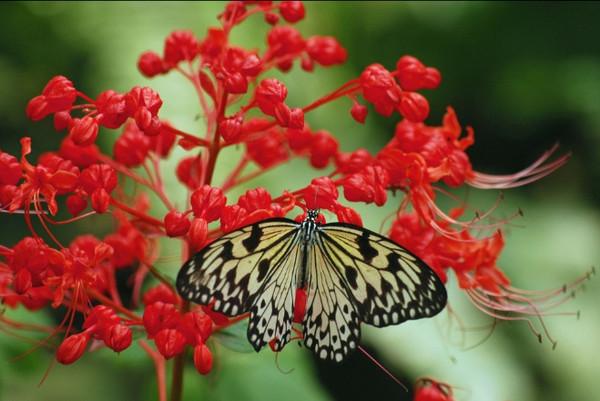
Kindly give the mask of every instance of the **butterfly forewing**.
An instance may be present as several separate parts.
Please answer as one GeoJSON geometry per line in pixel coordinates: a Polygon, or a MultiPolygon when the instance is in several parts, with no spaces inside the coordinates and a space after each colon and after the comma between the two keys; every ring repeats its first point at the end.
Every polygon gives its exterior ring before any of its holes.
{"type": "Polygon", "coordinates": [[[229,233],[208,245],[186,262],[180,271],[177,280],[177,288],[183,298],[200,304],[211,304],[214,310],[229,316],[235,316],[251,311],[248,333],[248,338],[257,351],[272,338],[278,337],[281,348],[289,338],[289,331],[292,321],[296,271],[299,264],[296,260],[299,256],[299,235],[298,224],[289,219],[273,219],[260,222],[229,233]]]}
{"type": "Polygon", "coordinates": [[[327,268],[335,269],[347,289],[353,303],[357,308],[361,321],[378,327],[401,323],[406,320],[434,316],[444,308],[447,298],[445,287],[433,270],[411,253],[387,238],[366,229],[341,223],[334,223],[321,226],[319,240],[327,268]]]}

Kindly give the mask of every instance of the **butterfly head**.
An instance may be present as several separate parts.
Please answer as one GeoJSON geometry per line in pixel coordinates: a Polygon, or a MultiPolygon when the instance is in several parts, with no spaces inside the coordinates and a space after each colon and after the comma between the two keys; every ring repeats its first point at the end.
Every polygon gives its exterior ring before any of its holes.
{"type": "Polygon", "coordinates": [[[308,209],[306,219],[307,221],[316,222],[319,214],[319,210],[317,209],[308,209]]]}

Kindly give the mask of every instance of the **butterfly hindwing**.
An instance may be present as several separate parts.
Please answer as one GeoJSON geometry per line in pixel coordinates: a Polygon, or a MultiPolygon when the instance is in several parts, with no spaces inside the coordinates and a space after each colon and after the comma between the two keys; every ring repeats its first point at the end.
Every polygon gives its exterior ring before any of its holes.
{"type": "Polygon", "coordinates": [[[322,359],[329,359],[339,362],[344,359],[347,354],[357,347],[360,337],[360,322],[358,313],[355,306],[351,301],[346,287],[336,268],[328,265],[330,262],[319,243],[318,235],[309,251],[307,262],[307,296],[306,311],[303,323],[304,329],[304,344],[322,359]]]}
{"type": "Polygon", "coordinates": [[[277,337],[281,348],[289,339],[289,331],[292,321],[296,271],[297,264],[294,264],[294,256],[299,253],[298,239],[299,235],[298,224],[289,219],[269,219],[240,229],[227,234],[208,245],[186,262],[180,271],[177,280],[177,289],[184,299],[206,305],[211,304],[214,310],[228,316],[235,316],[251,311],[247,337],[257,351],[272,338],[277,337]]]}
{"type": "Polygon", "coordinates": [[[400,323],[407,320],[434,316],[444,308],[447,298],[445,287],[434,271],[418,258],[394,242],[381,235],[362,228],[341,223],[332,223],[321,226],[320,234],[322,249],[328,260],[327,268],[334,268],[346,284],[353,303],[357,308],[361,321],[379,327],[400,323]]]}

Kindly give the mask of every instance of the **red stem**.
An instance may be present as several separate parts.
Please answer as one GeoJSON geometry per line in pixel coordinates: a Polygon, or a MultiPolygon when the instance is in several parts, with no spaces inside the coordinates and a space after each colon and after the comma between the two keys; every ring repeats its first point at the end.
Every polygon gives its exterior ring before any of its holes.
{"type": "Polygon", "coordinates": [[[162,228],[163,226],[163,222],[150,216],[130,207],[111,197],[111,204],[120,209],[152,225],[162,228]]]}
{"type": "Polygon", "coordinates": [[[164,358],[158,353],[154,351],[150,345],[144,340],[139,340],[139,345],[143,348],[153,361],[155,368],[157,380],[157,384],[159,396],[159,401],[167,401],[166,381],[165,362],[164,358]]]}

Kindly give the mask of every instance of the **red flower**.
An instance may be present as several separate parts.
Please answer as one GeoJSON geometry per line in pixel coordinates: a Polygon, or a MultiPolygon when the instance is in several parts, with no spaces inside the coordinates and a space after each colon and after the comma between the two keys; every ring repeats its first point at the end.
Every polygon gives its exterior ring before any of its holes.
{"type": "Polygon", "coordinates": [[[169,359],[183,352],[185,345],[185,338],[183,334],[179,331],[175,329],[162,329],[156,334],[155,339],[156,346],[159,352],[167,359],[169,359]]]}
{"type": "Polygon", "coordinates": [[[163,58],[166,64],[173,67],[181,61],[186,60],[191,61],[198,55],[199,45],[198,41],[194,34],[190,31],[174,31],[169,35],[165,41],[163,58]]]}
{"type": "Polygon", "coordinates": [[[342,64],[347,59],[347,52],[334,37],[328,36],[313,36],[306,41],[306,51],[313,60],[319,64],[325,66],[329,66],[337,64],[342,64]]]}
{"type": "Polygon", "coordinates": [[[143,297],[143,301],[144,305],[148,306],[156,302],[160,302],[168,304],[178,304],[179,300],[178,296],[168,287],[164,284],[160,284],[147,290],[143,297]]]}
{"type": "Polygon", "coordinates": [[[360,76],[360,83],[364,98],[375,106],[377,112],[387,117],[390,117],[400,100],[400,89],[395,82],[393,77],[389,71],[379,64],[372,64],[366,68],[360,76]]]}
{"type": "Polygon", "coordinates": [[[140,166],[144,161],[148,155],[150,143],[149,137],[144,134],[133,121],[129,121],[126,125],[121,136],[118,137],[114,144],[113,149],[114,159],[120,163],[128,167],[133,167],[140,166]]]}
{"type": "Polygon", "coordinates": [[[108,90],[101,93],[98,97],[95,103],[97,108],[98,114],[97,120],[102,126],[113,129],[119,128],[131,115],[129,108],[127,107],[126,96],[112,90],[108,90]]]}
{"type": "Polygon", "coordinates": [[[188,189],[192,190],[200,186],[201,182],[201,171],[200,173],[201,159],[196,156],[192,156],[181,159],[177,166],[176,170],[176,174],[179,181],[186,185],[188,189]]]}
{"type": "Polygon", "coordinates": [[[255,91],[255,101],[262,112],[268,115],[274,116],[276,106],[284,102],[287,95],[287,88],[279,81],[275,79],[265,79],[260,82],[255,91]]]}
{"type": "Polygon", "coordinates": [[[164,66],[162,58],[156,53],[151,51],[148,51],[141,54],[138,60],[137,65],[140,72],[145,76],[149,78],[153,77],[160,74],[164,74],[167,70],[164,66]]]}
{"type": "Polygon", "coordinates": [[[187,234],[191,224],[188,218],[183,214],[179,212],[175,211],[170,211],[165,215],[164,220],[165,230],[168,236],[172,237],[176,237],[181,236],[187,234]]]}
{"type": "Polygon", "coordinates": [[[22,176],[21,166],[17,158],[7,153],[0,152],[0,185],[16,185],[20,180],[22,176]]]}
{"type": "Polygon", "coordinates": [[[250,159],[257,163],[260,167],[265,169],[278,164],[288,159],[289,155],[284,142],[284,137],[278,129],[274,128],[267,131],[260,136],[254,139],[251,139],[246,142],[247,152],[250,159]]]}
{"type": "Polygon", "coordinates": [[[208,223],[206,219],[202,218],[196,218],[192,220],[188,233],[189,238],[189,242],[191,250],[195,252],[201,249],[206,243],[208,236],[208,223]]]}
{"type": "Polygon", "coordinates": [[[95,141],[97,137],[99,128],[96,119],[89,116],[79,119],[77,118],[73,120],[73,124],[70,130],[69,135],[69,139],[75,144],[81,146],[85,146],[92,145],[95,141]]]}
{"type": "Polygon", "coordinates": [[[41,120],[50,114],[69,109],[75,101],[77,96],[77,92],[70,80],[63,76],[54,76],[48,83],[42,91],[42,95],[38,96],[30,101],[27,107],[26,113],[29,118],[35,121],[41,120]]]}
{"type": "Polygon", "coordinates": [[[403,90],[410,91],[414,91],[422,89],[434,89],[438,87],[441,81],[441,73],[435,68],[431,67],[427,67],[414,57],[406,55],[401,57],[396,63],[397,78],[403,90]]]}
{"type": "Polygon", "coordinates": [[[326,167],[330,160],[336,156],[339,145],[337,140],[327,131],[319,131],[313,134],[310,151],[310,162],[313,167],[318,168],[322,168],[326,167]]]}
{"type": "Polygon", "coordinates": [[[367,118],[368,111],[367,107],[357,102],[354,102],[352,107],[350,111],[352,118],[356,121],[362,124],[366,121],[366,116],[367,118]]]}
{"type": "Polygon", "coordinates": [[[423,96],[415,92],[400,92],[400,101],[398,105],[398,110],[404,117],[413,122],[421,122],[426,119],[429,113],[429,103],[423,96]]]}
{"type": "Polygon", "coordinates": [[[57,350],[56,354],[56,358],[59,363],[64,364],[70,364],[78,360],[83,354],[88,344],[90,339],[90,335],[85,332],[73,335],[66,338],[61,344],[57,350]]]}
{"type": "Polygon", "coordinates": [[[322,208],[324,209],[333,210],[337,203],[338,193],[337,187],[331,178],[327,177],[320,177],[312,180],[310,185],[303,190],[303,196],[308,209],[318,209],[322,208]]]}
{"type": "Polygon", "coordinates": [[[213,359],[212,354],[208,348],[205,344],[198,344],[194,349],[194,353],[193,357],[194,365],[199,373],[205,375],[209,373],[212,369],[213,359]]]}
{"type": "Polygon", "coordinates": [[[131,345],[132,341],[132,332],[130,328],[122,324],[116,324],[111,326],[107,337],[105,341],[107,346],[116,352],[120,352],[126,349],[131,345]]]}
{"type": "Polygon", "coordinates": [[[206,185],[199,188],[194,191],[191,196],[191,204],[195,217],[205,218],[209,223],[221,217],[221,213],[226,203],[226,198],[221,189],[206,185]]]}
{"type": "Polygon", "coordinates": [[[386,190],[389,183],[389,176],[385,169],[378,166],[368,166],[359,173],[352,174],[346,178],[343,185],[344,189],[344,194],[347,199],[351,201],[361,201],[367,203],[374,202],[377,206],[381,206],[386,202],[387,198],[386,190]]]}

